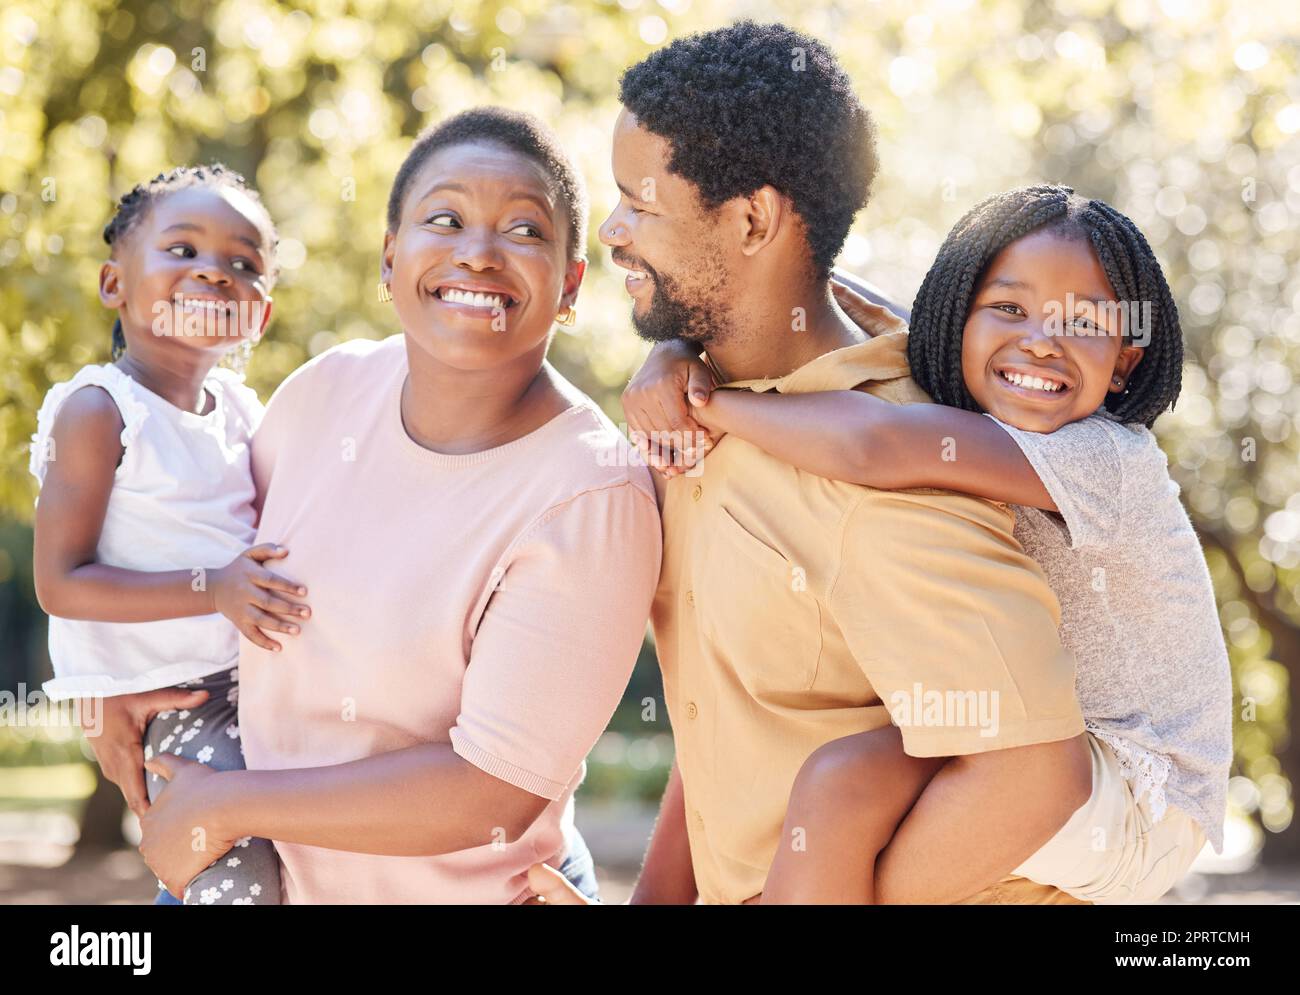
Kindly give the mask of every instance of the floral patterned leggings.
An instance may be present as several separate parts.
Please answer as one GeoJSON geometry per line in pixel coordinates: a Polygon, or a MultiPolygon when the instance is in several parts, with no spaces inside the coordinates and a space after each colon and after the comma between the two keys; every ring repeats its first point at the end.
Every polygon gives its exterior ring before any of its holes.
{"type": "MultiPolygon", "coordinates": [[[[244,770],[243,752],[237,721],[238,691],[238,667],[178,685],[183,690],[208,690],[209,698],[197,708],[159,713],[147,726],[143,749],[146,759],[165,753],[207,764],[217,770],[244,770]]],[[[192,880],[183,897],[184,904],[280,904],[280,874],[278,858],[271,841],[246,837],[237,841],[232,849],[192,880]]],[[[146,786],[151,803],[166,787],[166,782],[156,774],[146,773],[146,786]]]]}

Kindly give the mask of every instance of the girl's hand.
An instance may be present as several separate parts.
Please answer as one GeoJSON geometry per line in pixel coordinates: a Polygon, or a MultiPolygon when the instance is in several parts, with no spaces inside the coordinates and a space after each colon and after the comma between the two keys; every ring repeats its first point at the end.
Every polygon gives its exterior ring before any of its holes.
{"type": "Polygon", "coordinates": [[[694,348],[687,343],[672,341],[657,344],[623,393],[622,400],[632,440],[648,464],[667,476],[674,476],[694,466],[719,439],[697,419],[695,408],[706,405],[714,386],[712,375],[694,348]]]}
{"type": "Polygon", "coordinates": [[[203,690],[187,691],[175,688],[164,688],[158,690],[93,699],[83,699],[79,710],[87,741],[94,753],[104,777],[119,787],[131,811],[141,819],[150,806],[146,789],[143,739],[147,725],[157,715],[167,711],[195,708],[207,700],[209,693],[203,690]]]}
{"type": "Polygon", "coordinates": [[[142,838],[139,850],[149,867],[172,895],[181,899],[191,880],[234,847],[235,834],[225,832],[215,824],[213,791],[218,772],[200,763],[167,754],[146,761],[145,768],[170,782],[141,819],[142,838]]]}
{"type": "Polygon", "coordinates": [[[282,645],[266,636],[266,629],[291,635],[299,633],[299,623],[311,616],[308,606],[276,596],[273,592],[298,597],[306,596],[305,587],[275,574],[263,565],[268,559],[281,559],[289,554],[287,549],[272,543],[265,543],[248,549],[225,567],[212,572],[210,583],[214,609],[227,617],[247,639],[264,649],[280,652],[282,645]]]}
{"type": "Polygon", "coordinates": [[[576,889],[559,871],[544,863],[532,865],[528,872],[529,887],[536,893],[534,897],[526,900],[523,904],[530,905],[591,905],[603,904],[591,900],[576,889]]]}
{"type": "Polygon", "coordinates": [[[832,274],[831,288],[837,303],[851,320],[870,336],[874,337],[878,325],[879,313],[883,309],[845,284],[837,282],[832,274]]]}

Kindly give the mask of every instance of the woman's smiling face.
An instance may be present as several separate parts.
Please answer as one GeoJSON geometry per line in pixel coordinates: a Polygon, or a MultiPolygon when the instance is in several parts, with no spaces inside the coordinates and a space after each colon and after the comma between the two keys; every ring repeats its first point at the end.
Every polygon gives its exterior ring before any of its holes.
{"type": "Polygon", "coordinates": [[[1039,231],[1014,241],[993,258],[977,286],[963,332],[962,367],[966,387],[983,410],[1011,426],[1044,434],[1098,411],[1109,392],[1121,392],[1126,381],[1142,355],[1142,348],[1125,343],[1121,309],[1114,307],[1116,295],[1088,240],[1039,231]]]}
{"type": "Polygon", "coordinates": [[[455,369],[480,370],[499,366],[545,347],[557,314],[575,301],[586,262],[568,259],[566,208],[542,165],[500,144],[476,140],[437,149],[410,180],[397,231],[386,233],[382,265],[382,280],[390,285],[394,305],[406,334],[438,361],[455,369]]]}

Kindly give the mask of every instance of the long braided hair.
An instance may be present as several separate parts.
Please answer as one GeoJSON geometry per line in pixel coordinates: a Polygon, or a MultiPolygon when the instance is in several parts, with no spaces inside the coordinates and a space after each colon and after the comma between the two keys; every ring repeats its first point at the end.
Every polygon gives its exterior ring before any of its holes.
{"type": "MultiPolygon", "coordinates": [[[[205,166],[181,166],[134,187],[120,198],[111,218],[103,230],[103,238],[113,252],[118,248],[129,231],[145,216],[152,205],[169,193],[196,186],[229,186],[239,190],[261,209],[262,217],[258,226],[264,239],[273,251],[267,275],[268,284],[273,284],[276,274],[274,250],[278,242],[278,233],[269,212],[258,195],[241,174],[218,162],[205,166]]],[[[127,348],[120,318],[115,321],[112,332],[112,359],[117,360],[127,348]]]]}
{"type": "Polygon", "coordinates": [[[988,198],[963,216],[948,234],[916,297],[911,314],[908,357],[914,379],[938,403],[977,412],[982,410],[966,387],[962,372],[962,336],[975,292],[990,262],[1001,250],[1023,236],[1042,231],[1089,241],[1120,302],[1150,307],[1150,340],[1123,393],[1108,393],[1103,406],[1122,422],[1149,425],[1177,399],[1181,386],[1183,344],[1177,309],[1161,268],[1145,237],[1131,220],[1106,203],[1077,196],[1069,186],[1039,185],[1014,189],[988,198]]]}

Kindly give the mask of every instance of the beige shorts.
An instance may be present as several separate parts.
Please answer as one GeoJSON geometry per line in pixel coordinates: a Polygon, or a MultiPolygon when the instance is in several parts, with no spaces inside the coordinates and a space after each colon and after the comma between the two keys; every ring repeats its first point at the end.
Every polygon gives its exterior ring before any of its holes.
{"type": "Polygon", "coordinates": [[[1204,833],[1191,817],[1175,806],[1169,806],[1159,823],[1152,819],[1149,791],[1138,802],[1134,800],[1131,783],[1123,777],[1113,749],[1090,734],[1087,738],[1092,756],[1093,790],[1088,802],[1079,808],[1051,840],[1013,872],[1016,876],[1058,888],[1079,899],[1097,904],[1153,903],[1163,895],[1181,878],[1205,844],[1204,833]]]}

